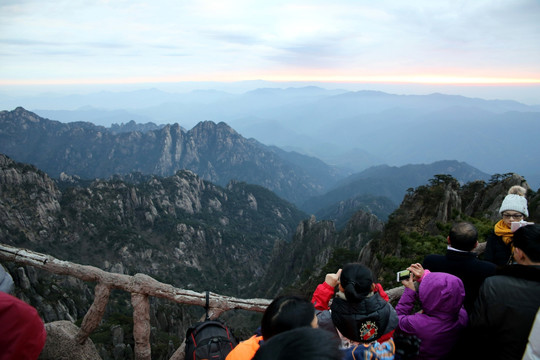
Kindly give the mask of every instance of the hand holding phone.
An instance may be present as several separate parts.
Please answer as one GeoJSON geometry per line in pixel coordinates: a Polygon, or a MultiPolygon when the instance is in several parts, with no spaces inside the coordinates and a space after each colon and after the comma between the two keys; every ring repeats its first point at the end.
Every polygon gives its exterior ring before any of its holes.
{"type": "Polygon", "coordinates": [[[404,281],[402,280],[407,280],[410,278],[410,274],[411,274],[409,270],[407,268],[406,270],[398,271],[396,275],[396,281],[399,282],[404,281]]]}
{"type": "Polygon", "coordinates": [[[413,280],[420,281],[420,280],[423,276],[425,271],[421,264],[419,263],[413,263],[415,264],[411,264],[411,265],[409,268],[413,275],[413,280]]]}

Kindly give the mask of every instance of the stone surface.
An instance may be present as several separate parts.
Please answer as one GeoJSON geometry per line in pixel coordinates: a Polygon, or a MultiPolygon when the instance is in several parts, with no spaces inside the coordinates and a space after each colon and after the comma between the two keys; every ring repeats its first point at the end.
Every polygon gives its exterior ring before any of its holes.
{"type": "Polygon", "coordinates": [[[43,351],[38,359],[43,360],[102,360],[98,353],[96,348],[91,340],[89,339],[82,345],[78,344],[75,339],[79,329],[78,327],[69,321],[57,321],[45,324],[47,333],[47,339],[43,351]]]}

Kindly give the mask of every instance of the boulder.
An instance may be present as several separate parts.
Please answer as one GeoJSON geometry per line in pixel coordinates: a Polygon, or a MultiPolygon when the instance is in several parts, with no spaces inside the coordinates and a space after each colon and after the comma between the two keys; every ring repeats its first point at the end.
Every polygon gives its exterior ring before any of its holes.
{"type": "Polygon", "coordinates": [[[38,359],[43,360],[102,360],[98,353],[96,348],[91,339],[87,339],[85,343],[81,345],[75,340],[76,336],[80,329],[70,321],[56,321],[45,324],[47,335],[46,343],[38,359]]]}

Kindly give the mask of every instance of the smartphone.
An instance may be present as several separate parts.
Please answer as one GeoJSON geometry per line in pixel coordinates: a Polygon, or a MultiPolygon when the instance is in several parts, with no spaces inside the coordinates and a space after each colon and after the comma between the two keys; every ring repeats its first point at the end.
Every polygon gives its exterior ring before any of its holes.
{"type": "Polygon", "coordinates": [[[511,232],[515,232],[518,229],[523,226],[535,224],[531,222],[527,222],[522,220],[523,221],[517,222],[511,222],[511,232]]]}
{"type": "Polygon", "coordinates": [[[410,271],[408,270],[404,270],[397,272],[396,279],[397,282],[401,282],[401,281],[409,279],[410,275],[410,271]]]}

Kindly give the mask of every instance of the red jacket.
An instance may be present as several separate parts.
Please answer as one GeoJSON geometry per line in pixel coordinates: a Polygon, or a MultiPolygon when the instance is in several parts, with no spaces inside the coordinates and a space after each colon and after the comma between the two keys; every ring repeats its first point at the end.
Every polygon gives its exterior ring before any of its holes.
{"type": "Polygon", "coordinates": [[[45,344],[46,336],[46,331],[43,322],[38,314],[37,310],[23,301],[6,293],[0,292],[0,360],[10,360],[14,359],[23,360],[34,360],[38,358],[45,344]]]}

